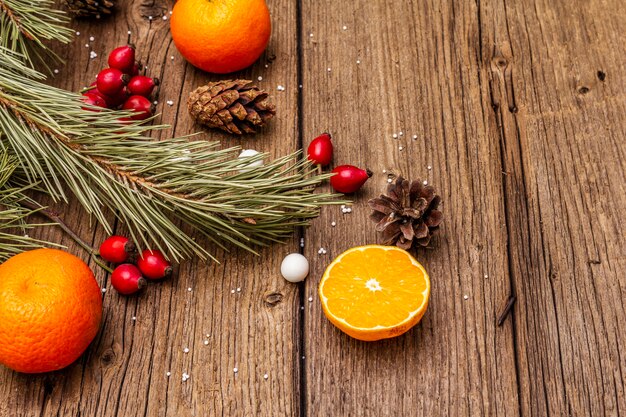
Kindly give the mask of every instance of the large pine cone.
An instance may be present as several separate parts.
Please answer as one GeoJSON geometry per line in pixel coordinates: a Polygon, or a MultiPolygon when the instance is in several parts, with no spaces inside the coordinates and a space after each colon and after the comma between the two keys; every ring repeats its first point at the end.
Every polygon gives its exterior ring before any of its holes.
{"type": "Polygon", "coordinates": [[[434,187],[425,185],[419,180],[411,182],[399,176],[395,183],[389,184],[387,188],[387,194],[368,201],[369,206],[374,210],[370,217],[376,224],[376,230],[383,233],[384,245],[395,245],[406,250],[410,249],[414,242],[421,246],[428,246],[433,233],[439,226],[442,220],[442,213],[438,209],[441,199],[435,192],[434,187]]]}
{"type": "Polygon", "coordinates": [[[75,17],[90,17],[98,19],[104,16],[112,14],[115,5],[113,1],[109,0],[65,0],[69,10],[75,17]]]}
{"type": "Polygon", "coordinates": [[[229,133],[240,135],[244,133],[254,133],[275,115],[275,106],[271,101],[268,93],[260,89],[249,80],[226,80],[224,81],[214,82],[198,88],[191,93],[188,102],[189,112],[196,121],[209,127],[221,129],[229,133]]]}

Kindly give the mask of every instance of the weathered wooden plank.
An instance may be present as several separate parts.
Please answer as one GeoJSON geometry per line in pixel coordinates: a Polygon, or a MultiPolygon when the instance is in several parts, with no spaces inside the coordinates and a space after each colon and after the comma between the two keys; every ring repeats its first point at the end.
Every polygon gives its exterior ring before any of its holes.
{"type": "Polygon", "coordinates": [[[537,1],[531,4],[504,2],[481,2],[483,44],[490,44],[483,51],[484,66],[491,64],[490,92],[501,129],[510,242],[512,275],[518,298],[515,316],[521,406],[524,415],[622,415],[626,409],[624,390],[626,362],[622,353],[626,338],[620,325],[626,318],[622,294],[626,284],[626,249],[621,219],[626,213],[625,163],[626,105],[624,68],[626,48],[622,32],[626,19],[626,13],[621,2],[595,1],[582,3],[537,1]]]}
{"type": "Polygon", "coordinates": [[[314,298],[305,308],[306,382],[306,406],[310,415],[518,415],[518,401],[512,327],[510,322],[499,328],[495,326],[497,312],[510,290],[499,134],[492,126],[494,114],[482,97],[487,88],[481,75],[481,37],[477,4],[465,2],[357,2],[304,1],[302,16],[304,45],[303,119],[305,140],[326,129],[333,133],[336,147],[335,164],[352,163],[368,166],[377,173],[356,198],[353,214],[342,215],[339,209],[325,210],[314,228],[306,233],[306,254],[312,259],[313,271],[306,284],[306,295],[314,298]],[[414,252],[432,276],[432,298],[429,310],[419,326],[398,339],[373,343],[358,342],[341,333],[325,320],[315,293],[319,279],[329,261],[348,247],[378,241],[373,226],[369,224],[366,200],[378,194],[387,183],[383,170],[429,181],[443,195],[445,222],[430,249],[414,252]],[[328,249],[328,255],[317,255],[320,246],[328,249]]]}
{"type": "MultiPolygon", "coordinates": [[[[110,416],[221,415],[293,415],[298,413],[299,365],[296,355],[299,325],[298,288],[285,282],[278,273],[283,254],[297,250],[298,243],[295,237],[290,243],[262,250],[260,258],[237,250],[229,254],[217,250],[222,266],[192,260],[181,265],[173,279],[149,286],[139,297],[121,297],[113,290],[102,272],[98,271],[98,279],[108,290],[104,296],[104,325],[96,340],[81,359],[66,370],[43,376],[23,376],[4,369],[0,371],[0,414],[9,416],[56,415],[110,416]],[[182,372],[190,374],[190,380],[182,382],[182,372]]],[[[209,80],[230,78],[205,75],[184,62],[171,41],[167,16],[174,2],[121,2],[117,15],[104,21],[75,23],[80,35],[69,47],[59,49],[69,62],[60,69],[58,85],[76,90],[87,83],[106,63],[106,52],[125,42],[127,30],[132,32],[138,55],[148,66],[148,74],[162,78],[158,110],[162,112],[162,121],[174,127],[160,135],[183,135],[197,131],[187,112],[186,101],[189,92],[209,80]],[[89,60],[90,48],[98,54],[97,59],[89,60]]],[[[212,131],[204,134],[204,138],[224,141],[224,146],[243,145],[278,156],[296,150],[298,137],[297,100],[296,4],[288,0],[268,1],[273,18],[273,33],[267,52],[252,68],[232,76],[251,78],[263,77],[262,86],[273,91],[279,114],[261,134],[239,140],[212,131]],[[275,92],[277,83],[290,87],[286,92],[275,92]]],[[[94,231],[76,203],[65,212],[68,222],[91,240],[94,231]]],[[[41,232],[55,240],[68,240],[54,230],[41,232]]],[[[97,228],[97,242],[104,234],[97,228]]],[[[72,252],[81,253],[71,244],[72,252]]]]}

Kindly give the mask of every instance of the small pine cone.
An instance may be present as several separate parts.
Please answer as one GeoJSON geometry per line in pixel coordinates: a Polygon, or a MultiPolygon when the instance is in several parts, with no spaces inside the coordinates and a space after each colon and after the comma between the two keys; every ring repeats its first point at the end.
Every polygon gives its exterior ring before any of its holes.
{"type": "Polygon", "coordinates": [[[99,19],[104,16],[112,14],[115,4],[113,0],[65,0],[69,10],[74,16],[79,17],[94,18],[99,19]]]}
{"type": "Polygon", "coordinates": [[[369,206],[374,210],[370,217],[376,224],[376,230],[382,233],[385,245],[395,245],[406,250],[410,249],[415,242],[421,246],[428,246],[434,230],[437,230],[442,220],[442,213],[437,209],[442,199],[435,192],[433,187],[424,185],[418,180],[411,182],[399,176],[395,183],[389,184],[387,188],[387,194],[368,201],[369,206]]]}
{"type": "Polygon", "coordinates": [[[260,89],[249,80],[226,80],[225,81],[213,82],[198,88],[190,94],[188,102],[189,111],[194,120],[211,128],[218,128],[232,134],[240,135],[244,133],[254,133],[275,115],[275,106],[271,101],[268,93],[260,89]]]}

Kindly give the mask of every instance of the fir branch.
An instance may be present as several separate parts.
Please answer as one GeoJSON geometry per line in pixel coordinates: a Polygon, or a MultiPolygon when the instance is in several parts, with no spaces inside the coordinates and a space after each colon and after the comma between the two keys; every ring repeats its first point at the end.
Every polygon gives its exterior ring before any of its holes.
{"type": "Polygon", "coordinates": [[[158,247],[176,260],[193,255],[215,258],[191,236],[193,232],[200,233],[221,247],[229,243],[254,252],[253,246],[284,240],[296,226],[306,225],[310,219],[317,216],[321,205],[339,203],[332,194],[318,194],[313,189],[330,175],[317,175],[313,166],[299,152],[271,161],[261,168],[246,165],[269,157],[265,154],[257,155],[244,162],[237,158],[239,148],[220,149],[219,144],[185,137],[155,141],[145,135],[154,128],[136,121],[121,125],[119,118],[129,113],[104,110],[97,112],[85,110],[77,94],[48,86],[32,79],[39,75],[24,67],[14,55],[0,51],[0,133],[0,144],[19,158],[21,175],[28,182],[40,181],[42,187],[56,199],[67,201],[66,186],[109,233],[111,229],[105,208],[116,215],[128,228],[132,238],[139,247],[158,247]]]}
{"type": "Polygon", "coordinates": [[[52,40],[68,43],[71,39],[73,31],[67,25],[69,19],[63,11],[56,9],[53,0],[0,0],[0,46],[15,52],[21,56],[30,67],[34,67],[35,63],[46,65],[51,58],[56,61],[60,61],[59,57],[49,49],[45,42],[52,40]]]}
{"type": "Polygon", "coordinates": [[[28,233],[32,228],[54,224],[30,224],[25,221],[27,217],[37,212],[39,209],[28,209],[21,205],[29,199],[23,194],[26,188],[13,186],[8,182],[18,164],[16,159],[9,157],[7,153],[0,150],[0,263],[11,256],[25,250],[51,245],[51,243],[29,237],[28,233]]]}

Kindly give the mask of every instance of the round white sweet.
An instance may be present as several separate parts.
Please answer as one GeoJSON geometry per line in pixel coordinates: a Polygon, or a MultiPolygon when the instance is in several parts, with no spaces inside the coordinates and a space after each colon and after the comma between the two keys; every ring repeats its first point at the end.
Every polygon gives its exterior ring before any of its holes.
{"type": "Polygon", "coordinates": [[[241,152],[237,158],[245,163],[240,164],[240,172],[244,173],[248,171],[253,168],[260,167],[264,165],[263,160],[259,159],[254,161],[249,161],[250,158],[255,156],[260,153],[255,150],[251,149],[246,149],[241,152]]]}
{"type": "Polygon", "coordinates": [[[307,259],[302,255],[298,253],[293,253],[286,256],[283,260],[281,264],[281,274],[287,281],[292,282],[300,282],[305,279],[309,272],[309,263],[307,259]]]}

